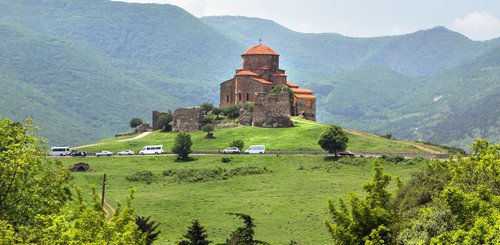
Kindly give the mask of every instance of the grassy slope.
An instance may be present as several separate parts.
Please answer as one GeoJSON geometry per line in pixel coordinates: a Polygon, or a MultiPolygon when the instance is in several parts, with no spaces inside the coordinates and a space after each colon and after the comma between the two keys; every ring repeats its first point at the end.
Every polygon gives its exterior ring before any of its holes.
{"type": "MultiPolygon", "coordinates": [[[[288,244],[292,239],[307,244],[330,244],[331,240],[323,224],[327,216],[327,199],[332,198],[345,197],[350,191],[361,192],[361,184],[371,179],[371,164],[356,166],[346,165],[324,160],[323,156],[282,156],[278,157],[271,155],[258,156],[239,155],[234,157],[232,163],[221,163],[220,156],[200,156],[194,161],[186,163],[176,163],[173,156],[90,158],[84,159],[96,171],[88,173],[74,173],[74,182],[90,195],[88,185],[101,186],[103,172],[107,174],[107,186],[106,199],[116,208],[116,201],[123,201],[131,186],[137,189],[133,204],[138,215],[152,216],[154,220],[160,222],[161,234],[157,244],[174,244],[185,232],[192,219],[199,219],[208,232],[210,239],[217,243],[223,242],[233,229],[241,225],[240,221],[228,215],[229,212],[247,213],[256,219],[256,238],[275,244],[288,244]],[[229,169],[248,164],[264,166],[273,172],[265,174],[235,177],[230,179],[199,183],[174,183],[160,173],[166,169],[197,168],[197,169],[221,167],[229,169]],[[126,181],[124,177],[141,170],[151,170],[158,179],[150,184],[126,181]],[[327,171],[327,166],[336,166],[327,171]]],[[[422,167],[422,162],[415,165],[397,164],[385,164],[387,172],[406,179],[410,173],[422,167]]],[[[70,166],[82,159],[67,158],[62,160],[70,166]]],[[[362,159],[348,159],[352,161],[362,159]]]]}
{"type": "MultiPolygon", "coordinates": [[[[196,151],[216,151],[228,147],[229,143],[236,139],[242,139],[247,147],[251,145],[262,144],[266,145],[267,151],[275,151],[279,149],[282,151],[311,151],[318,152],[323,151],[317,143],[319,137],[326,125],[296,118],[295,121],[295,127],[289,128],[280,128],[274,129],[270,128],[244,127],[217,129],[214,133],[216,139],[204,139],[205,134],[203,131],[192,132],[191,134],[193,141],[192,149],[196,151]]],[[[349,142],[348,149],[355,152],[389,152],[393,153],[402,152],[406,152],[425,153],[426,152],[412,145],[417,143],[402,141],[391,140],[374,135],[357,132],[355,133],[348,131],[349,142]]],[[[127,149],[131,149],[137,152],[145,145],[150,145],[163,144],[166,151],[169,151],[173,144],[176,133],[169,133],[155,132],[143,138],[129,141],[119,142],[121,138],[117,139],[106,139],[99,142],[95,145],[81,148],[83,150],[91,152],[95,152],[103,150],[109,150],[115,152],[127,149]]]]}

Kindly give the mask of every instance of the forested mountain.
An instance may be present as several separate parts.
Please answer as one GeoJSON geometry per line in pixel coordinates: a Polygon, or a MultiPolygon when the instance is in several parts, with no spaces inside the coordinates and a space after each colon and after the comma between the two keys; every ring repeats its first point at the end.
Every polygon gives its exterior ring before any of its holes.
{"type": "Polygon", "coordinates": [[[146,121],[151,121],[151,110],[164,110],[197,104],[205,101],[218,102],[218,82],[233,72],[226,67],[236,67],[240,61],[237,54],[244,48],[178,7],[170,5],[153,5],[131,4],[98,0],[85,1],[71,0],[40,1],[28,0],[18,1],[0,1],[0,20],[2,41],[0,45],[0,86],[4,88],[1,92],[0,114],[18,120],[24,120],[28,115],[41,125],[41,134],[47,137],[52,144],[76,145],[111,136],[117,132],[127,130],[129,120],[133,117],[139,117],[146,121]],[[234,55],[227,55],[231,50],[234,55]]]}
{"type": "Polygon", "coordinates": [[[18,120],[31,116],[41,127],[41,134],[47,137],[51,144],[75,145],[94,141],[127,129],[129,120],[134,116],[150,121],[151,110],[163,110],[199,104],[204,101],[218,103],[219,82],[230,78],[241,63],[239,55],[261,38],[281,55],[280,66],[287,71],[290,80],[315,90],[318,98],[319,121],[339,123],[346,127],[382,133],[391,133],[395,136],[457,145],[479,136],[498,140],[500,125],[498,108],[500,39],[483,42],[472,41],[459,34],[440,27],[399,36],[368,38],[353,38],[330,33],[310,34],[295,32],[268,20],[243,17],[206,17],[199,19],[180,8],[170,5],[121,3],[104,0],[0,0],[0,87],[0,114],[18,120]]]}

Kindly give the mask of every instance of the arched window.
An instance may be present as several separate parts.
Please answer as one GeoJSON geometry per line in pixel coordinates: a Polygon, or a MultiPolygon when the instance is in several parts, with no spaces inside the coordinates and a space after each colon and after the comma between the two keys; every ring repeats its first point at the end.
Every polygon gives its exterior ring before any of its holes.
{"type": "Polygon", "coordinates": [[[241,93],[238,93],[239,102],[240,101],[242,100],[241,93]]]}
{"type": "Polygon", "coordinates": [[[249,101],[249,93],[247,93],[246,96],[246,101],[249,101]]]}

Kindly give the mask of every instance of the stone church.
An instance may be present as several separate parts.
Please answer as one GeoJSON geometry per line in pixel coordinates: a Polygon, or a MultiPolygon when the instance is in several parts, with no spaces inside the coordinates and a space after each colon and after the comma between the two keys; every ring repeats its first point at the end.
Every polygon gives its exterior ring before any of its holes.
{"type": "MultiPolygon", "coordinates": [[[[251,47],[242,54],[242,68],[236,69],[234,77],[220,84],[220,107],[225,108],[234,104],[243,104],[247,102],[255,102],[258,96],[269,93],[275,87],[280,85],[288,87],[293,92],[293,97],[289,96],[290,108],[287,113],[292,116],[302,116],[307,119],[315,121],[316,115],[316,98],[312,90],[304,88],[299,88],[299,86],[287,80],[287,76],[284,70],[279,68],[279,54],[268,46],[260,44],[251,47]]],[[[265,106],[273,107],[272,102],[265,106]]]]}

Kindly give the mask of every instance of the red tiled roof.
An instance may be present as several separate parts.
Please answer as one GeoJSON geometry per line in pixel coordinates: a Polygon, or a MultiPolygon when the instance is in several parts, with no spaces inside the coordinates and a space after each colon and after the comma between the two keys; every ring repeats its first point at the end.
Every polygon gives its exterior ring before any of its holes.
{"type": "Polygon", "coordinates": [[[299,86],[291,82],[288,82],[285,84],[291,88],[298,88],[299,86]]]}
{"type": "Polygon", "coordinates": [[[247,75],[251,76],[260,75],[258,74],[250,71],[244,70],[243,70],[238,72],[237,71],[236,75],[247,75]]]}
{"type": "Polygon", "coordinates": [[[297,94],[311,94],[314,92],[310,89],[304,88],[291,88],[292,91],[297,94]]]}
{"type": "Polygon", "coordinates": [[[314,95],[306,94],[294,94],[294,96],[298,99],[313,100],[317,99],[316,98],[314,95]]]}
{"type": "Polygon", "coordinates": [[[270,82],[264,79],[258,78],[250,78],[261,83],[266,84],[272,84],[272,82],[270,82]]]}
{"type": "Polygon", "coordinates": [[[278,53],[269,47],[265,45],[259,44],[261,45],[256,45],[251,47],[246,51],[242,54],[245,55],[253,55],[257,54],[274,55],[279,55],[278,53]]]}

